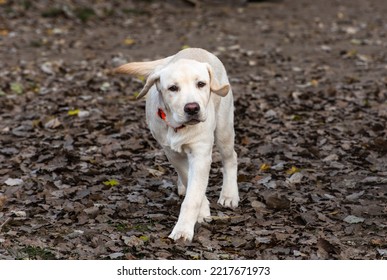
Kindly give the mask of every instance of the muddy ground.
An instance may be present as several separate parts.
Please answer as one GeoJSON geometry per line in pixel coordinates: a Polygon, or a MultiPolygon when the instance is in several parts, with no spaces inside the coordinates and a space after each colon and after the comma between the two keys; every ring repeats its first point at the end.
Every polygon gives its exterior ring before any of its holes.
{"type": "Polygon", "coordinates": [[[190,1],[74,1],[23,1],[1,0],[0,9],[0,259],[386,259],[387,253],[387,101],[387,4],[385,0],[335,0],[236,1],[190,1]],[[240,205],[235,211],[216,205],[221,183],[221,166],[219,153],[215,151],[208,191],[213,221],[197,226],[193,242],[189,244],[176,243],[167,238],[177,219],[181,202],[175,186],[176,175],[145,125],[144,100],[136,101],[134,97],[142,87],[143,79],[110,75],[111,68],[126,62],[154,59],[170,55],[187,46],[204,48],[218,55],[228,70],[235,97],[236,148],[239,160],[240,205]]]}

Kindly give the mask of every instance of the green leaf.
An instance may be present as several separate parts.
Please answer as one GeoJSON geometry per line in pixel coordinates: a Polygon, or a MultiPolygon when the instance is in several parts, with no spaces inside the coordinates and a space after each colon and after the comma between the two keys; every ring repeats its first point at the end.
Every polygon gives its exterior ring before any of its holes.
{"type": "Polygon", "coordinates": [[[19,95],[22,94],[24,89],[22,85],[22,84],[15,82],[10,84],[11,90],[14,94],[15,93],[19,95]]]}
{"type": "Polygon", "coordinates": [[[115,186],[119,185],[119,182],[115,179],[109,179],[111,180],[105,181],[102,183],[106,186],[115,186]]]}
{"type": "Polygon", "coordinates": [[[79,114],[80,110],[78,109],[74,109],[76,110],[69,110],[68,113],[69,116],[75,116],[79,114]]]}
{"type": "Polygon", "coordinates": [[[139,238],[145,242],[149,241],[149,237],[144,235],[140,236],[139,238]]]}

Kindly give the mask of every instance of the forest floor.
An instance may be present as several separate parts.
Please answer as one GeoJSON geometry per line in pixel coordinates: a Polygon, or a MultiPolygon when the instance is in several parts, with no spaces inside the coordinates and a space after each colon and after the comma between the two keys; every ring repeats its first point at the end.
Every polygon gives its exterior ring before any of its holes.
{"type": "Polygon", "coordinates": [[[1,0],[0,5],[0,259],[387,259],[387,247],[387,5],[385,0],[250,1],[242,6],[228,1],[195,6],[189,1],[74,1],[23,1],[1,0]],[[136,101],[135,96],[142,86],[143,79],[111,75],[111,69],[128,61],[152,60],[171,55],[187,46],[204,48],[216,54],[224,62],[234,91],[236,144],[239,166],[238,177],[241,201],[237,210],[226,209],[216,204],[222,180],[220,156],[215,148],[208,192],[213,220],[197,226],[194,240],[188,244],[176,243],[167,238],[176,222],[182,200],[177,194],[175,173],[145,125],[144,100],[136,101]]]}

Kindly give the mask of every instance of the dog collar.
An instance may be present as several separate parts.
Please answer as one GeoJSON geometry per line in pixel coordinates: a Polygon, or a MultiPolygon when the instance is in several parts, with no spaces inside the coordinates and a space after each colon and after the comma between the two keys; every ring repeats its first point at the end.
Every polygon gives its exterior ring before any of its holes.
{"type": "Polygon", "coordinates": [[[180,127],[175,127],[170,124],[167,120],[165,112],[160,108],[159,107],[157,114],[167,125],[168,126],[172,128],[176,132],[181,129],[185,127],[184,125],[178,126],[180,127]]]}

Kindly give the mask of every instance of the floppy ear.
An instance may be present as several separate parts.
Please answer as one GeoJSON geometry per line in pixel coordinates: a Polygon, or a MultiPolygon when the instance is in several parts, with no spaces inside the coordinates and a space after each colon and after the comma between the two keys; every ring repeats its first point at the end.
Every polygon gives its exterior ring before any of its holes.
{"type": "Polygon", "coordinates": [[[138,96],[137,95],[137,99],[139,99],[146,95],[151,87],[154,85],[157,80],[159,80],[160,76],[160,73],[158,72],[151,74],[147,79],[145,84],[143,88],[140,92],[138,96]]]}
{"type": "Polygon", "coordinates": [[[225,84],[221,85],[220,84],[218,80],[215,76],[214,72],[211,66],[212,65],[207,64],[207,68],[209,73],[210,79],[210,87],[211,91],[220,96],[223,97],[227,95],[230,89],[230,85],[229,84],[225,84]]]}

